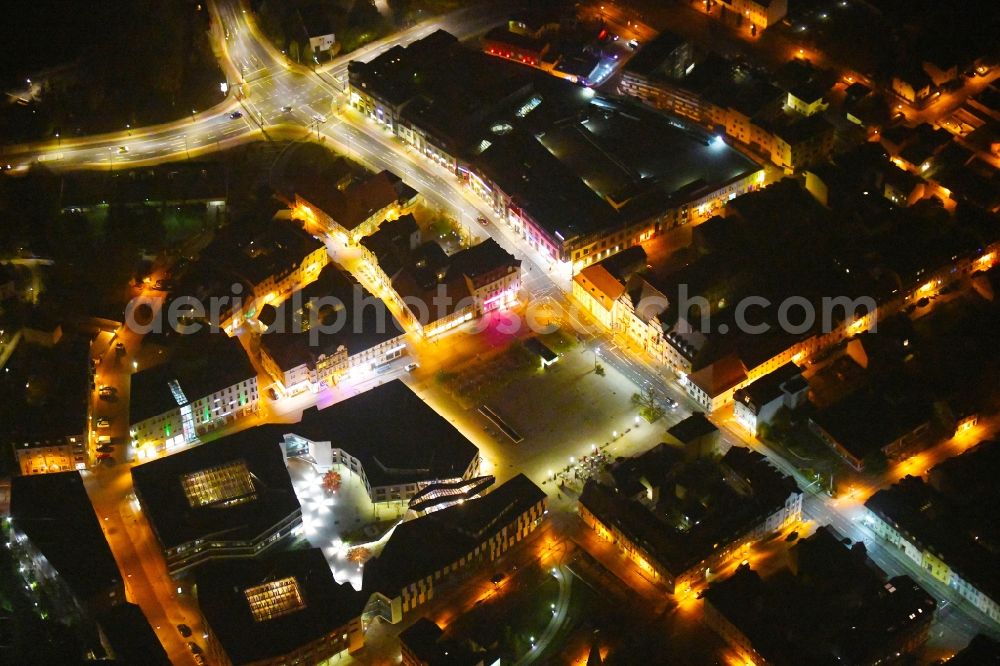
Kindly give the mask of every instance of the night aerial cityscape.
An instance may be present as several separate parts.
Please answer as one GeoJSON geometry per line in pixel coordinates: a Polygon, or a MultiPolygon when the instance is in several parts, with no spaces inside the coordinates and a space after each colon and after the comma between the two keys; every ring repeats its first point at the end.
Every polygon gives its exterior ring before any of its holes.
{"type": "Polygon", "coordinates": [[[0,664],[498,666],[765,666],[1000,665],[1000,2],[985,0],[12,0],[3,7],[0,120],[0,664]]]}

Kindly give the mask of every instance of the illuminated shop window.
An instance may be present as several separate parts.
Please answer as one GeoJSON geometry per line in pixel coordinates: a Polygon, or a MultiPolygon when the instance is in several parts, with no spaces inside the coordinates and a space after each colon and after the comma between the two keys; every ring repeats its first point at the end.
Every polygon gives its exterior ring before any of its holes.
{"type": "Polygon", "coordinates": [[[254,486],[251,475],[244,461],[240,460],[185,475],[181,479],[182,487],[191,506],[196,507],[215,505],[231,506],[252,501],[256,498],[254,486]]]}

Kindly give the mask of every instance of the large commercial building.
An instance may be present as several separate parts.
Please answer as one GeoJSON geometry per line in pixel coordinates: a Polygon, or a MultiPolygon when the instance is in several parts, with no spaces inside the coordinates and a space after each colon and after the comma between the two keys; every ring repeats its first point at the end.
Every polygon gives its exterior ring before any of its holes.
{"type": "Polygon", "coordinates": [[[135,495],[163,551],[167,566],[172,575],[181,574],[200,564],[213,559],[237,559],[257,556],[293,534],[302,524],[301,509],[278,446],[276,433],[268,426],[251,429],[157,460],[134,467],[131,472],[135,495]]]}
{"type": "Polygon", "coordinates": [[[3,381],[0,385],[0,399],[3,403],[3,416],[0,420],[0,435],[12,447],[20,473],[26,475],[86,469],[90,460],[88,446],[90,427],[88,404],[91,397],[92,372],[89,368],[89,339],[73,334],[66,334],[52,344],[32,342],[25,336],[5,365],[3,381]]]}
{"type": "Polygon", "coordinates": [[[756,164],[697,127],[630,104],[595,96],[593,91],[518,65],[463,48],[449,33],[438,31],[405,47],[396,46],[367,63],[351,62],[349,79],[351,104],[387,128],[420,153],[452,170],[489,203],[508,225],[546,258],[579,268],[642,241],[668,227],[684,223],[763,183],[763,174],[756,164]]]}
{"type": "Polygon", "coordinates": [[[364,644],[360,615],[365,603],[365,595],[353,589],[348,583],[337,584],[321,550],[316,547],[282,552],[247,560],[208,563],[196,571],[197,598],[208,636],[208,655],[212,663],[227,666],[276,666],[295,663],[320,664],[345,652],[357,652],[364,644]]]}
{"type": "Polygon", "coordinates": [[[862,543],[847,547],[828,527],[820,527],[815,534],[798,542],[789,552],[789,567],[764,579],[748,565],[743,565],[729,578],[712,584],[704,593],[706,623],[729,643],[743,662],[773,666],[796,666],[805,663],[816,666],[848,664],[871,666],[890,663],[920,647],[927,639],[937,605],[932,596],[906,575],[885,580],[884,575],[866,556],[862,543]]]}
{"type": "Polygon", "coordinates": [[[398,525],[380,554],[366,564],[362,589],[371,596],[365,611],[366,618],[378,617],[393,623],[399,622],[404,615],[432,599],[436,588],[458,573],[495,561],[509,549],[533,532],[547,514],[545,493],[526,477],[521,473],[482,497],[449,507],[398,525]]]}
{"type": "Polygon", "coordinates": [[[367,376],[406,353],[403,328],[383,302],[375,298],[338,265],[331,263],[324,267],[315,281],[296,291],[272,311],[270,306],[265,306],[258,321],[263,329],[259,334],[261,365],[282,393],[293,394],[309,390],[315,392],[334,385],[343,378],[367,376]]]}
{"type": "Polygon", "coordinates": [[[10,503],[12,569],[24,582],[29,595],[38,595],[35,612],[55,618],[78,636],[86,638],[79,657],[82,662],[86,651],[92,660],[102,649],[107,657],[129,663],[141,663],[155,666],[168,665],[169,661],[154,632],[138,607],[126,602],[126,587],[78,471],[70,471],[39,476],[13,477],[10,503]]]}
{"type": "Polygon", "coordinates": [[[1000,465],[1000,444],[990,440],[932,468],[926,481],[918,477],[907,476],[889,488],[877,492],[864,503],[869,512],[866,521],[874,532],[894,546],[937,579],[950,587],[996,623],[1000,624],[1000,559],[989,535],[994,533],[995,517],[993,513],[998,497],[995,481],[1000,465]]]}
{"type": "Polygon", "coordinates": [[[610,470],[613,486],[592,479],[586,483],[579,500],[581,519],[602,538],[612,542],[648,577],[667,586],[673,592],[685,592],[731,558],[743,555],[754,541],[801,519],[802,495],[794,481],[773,469],[763,456],[746,449],[733,447],[718,462],[709,456],[685,463],[683,450],[663,444],[642,455],[615,463],[610,470]]]}
{"type": "Polygon", "coordinates": [[[170,361],[138,372],[132,376],[129,406],[129,429],[132,449],[130,458],[142,460],[190,443],[220,427],[224,427],[258,412],[260,399],[257,373],[238,339],[204,332],[189,336],[180,336],[172,352],[170,361]]]}
{"type": "Polygon", "coordinates": [[[282,456],[306,456],[321,470],[337,467],[360,477],[372,502],[407,502],[430,484],[465,481],[478,477],[481,461],[479,450],[446,419],[438,414],[400,380],[396,379],[321,410],[314,407],[305,410],[300,423],[267,427],[282,433],[273,440],[281,443],[282,456]]]}
{"type": "Polygon", "coordinates": [[[829,106],[824,96],[829,84],[810,77],[812,72],[799,72],[782,89],[768,78],[742,65],[712,54],[700,62],[695,61],[688,44],[670,33],[663,33],[626,64],[618,88],[620,93],[654,107],[690,120],[712,131],[727,135],[733,141],[789,171],[820,163],[828,157],[833,147],[834,128],[819,112],[829,106]]]}

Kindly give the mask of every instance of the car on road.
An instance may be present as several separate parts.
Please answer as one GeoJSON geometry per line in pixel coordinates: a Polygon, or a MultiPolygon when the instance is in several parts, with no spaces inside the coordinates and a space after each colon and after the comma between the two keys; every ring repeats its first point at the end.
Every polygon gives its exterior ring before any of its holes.
{"type": "Polygon", "coordinates": [[[405,371],[410,372],[411,372],[419,368],[419,364],[415,362],[411,362],[404,367],[405,371]]]}
{"type": "Polygon", "coordinates": [[[243,115],[241,111],[237,110],[230,113],[229,116],[230,119],[238,119],[243,117],[243,115]]]}
{"type": "Polygon", "coordinates": [[[122,145],[118,147],[117,152],[120,154],[125,154],[129,152],[129,150],[127,146],[122,145]]]}
{"type": "Polygon", "coordinates": [[[188,625],[184,624],[177,624],[176,626],[178,631],[184,638],[188,638],[192,635],[192,631],[188,625]]]}
{"type": "Polygon", "coordinates": [[[628,47],[633,50],[637,49],[639,45],[639,44],[638,40],[634,39],[632,39],[627,42],[628,47]]]}
{"type": "Polygon", "coordinates": [[[117,393],[117,389],[115,387],[104,385],[106,386],[101,386],[100,391],[101,396],[110,395],[114,395],[117,393]]]}
{"type": "Polygon", "coordinates": [[[480,216],[476,220],[483,226],[487,226],[489,225],[489,221],[486,217],[480,216]]]}
{"type": "Polygon", "coordinates": [[[287,113],[291,111],[292,109],[292,107],[287,105],[282,107],[281,106],[281,111],[287,113]]]}
{"type": "Polygon", "coordinates": [[[108,428],[110,425],[110,420],[106,417],[102,417],[97,420],[97,428],[108,428]]]}

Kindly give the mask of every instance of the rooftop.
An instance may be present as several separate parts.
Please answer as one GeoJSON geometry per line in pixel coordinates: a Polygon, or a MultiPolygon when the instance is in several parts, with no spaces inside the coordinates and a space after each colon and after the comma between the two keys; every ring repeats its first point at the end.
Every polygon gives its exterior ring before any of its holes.
{"type": "Polygon", "coordinates": [[[880,392],[860,390],[829,407],[814,414],[811,419],[832,437],[855,458],[862,460],[928,421],[931,411],[927,404],[915,397],[888,397],[880,392]]]}
{"type": "Polygon", "coordinates": [[[22,341],[4,367],[5,372],[0,373],[0,437],[17,445],[55,443],[63,444],[67,436],[84,436],[88,429],[88,402],[90,398],[89,339],[71,332],[63,336],[58,343],[50,347],[22,341]]]}
{"type": "Polygon", "coordinates": [[[758,379],[737,391],[734,396],[734,400],[743,404],[749,408],[755,413],[759,412],[760,408],[783,395],[783,384],[794,377],[801,377],[802,370],[793,363],[789,362],[770,373],[758,379]]]}
{"type": "Polygon", "coordinates": [[[704,594],[707,603],[748,638],[755,651],[774,666],[790,666],[800,664],[803,654],[809,654],[809,664],[828,666],[844,663],[874,663],[897,652],[906,632],[930,625],[936,606],[934,599],[906,575],[886,581],[866,556],[863,546],[846,547],[824,527],[820,527],[814,535],[800,541],[793,549],[790,559],[798,565],[790,570],[783,570],[764,580],[748,566],[740,566],[732,577],[713,583],[704,594]]]}
{"type": "Polygon", "coordinates": [[[122,585],[121,576],[79,472],[78,471],[14,477],[11,481],[11,517],[17,530],[25,534],[67,584],[82,605],[99,596],[104,597],[111,587],[122,585]]]}
{"type": "Polygon", "coordinates": [[[379,486],[414,483],[419,481],[456,479],[462,477],[480,451],[445,418],[437,413],[399,379],[395,379],[321,410],[308,408],[299,423],[275,427],[313,441],[328,441],[359,459],[371,486],[379,486]]]}
{"type": "Polygon", "coordinates": [[[690,415],[673,426],[669,428],[667,432],[679,441],[683,443],[687,443],[704,436],[717,432],[718,429],[708,420],[704,413],[700,412],[695,412],[690,415]]]}
{"type": "MultiPolygon", "coordinates": [[[[261,346],[284,372],[303,364],[313,368],[320,357],[334,355],[342,347],[350,357],[403,335],[405,331],[382,301],[375,298],[348,273],[336,264],[328,263],[321,271],[317,279],[291,295],[275,309],[274,319],[261,336],[261,346]]],[[[270,317],[266,313],[273,306],[264,306],[259,316],[266,321],[270,317]]]]}
{"type": "Polygon", "coordinates": [[[129,419],[131,424],[156,416],[211,395],[216,392],[244,381],[254,378],[257,374],[238,338],[231,338],[224,334],[205,331],[190,335],[178,335],[167,362],[132,374],[129,405],[129,419]]]}
{"type": "Polygon", "coordinates": [[[715,549],[740,537],[783,506],[790,495],[800,492],[792,479],[777,472],[759,453],[733,447],[719,462],[706,458],[684,464],[680,458],[663,452],[655,458],[643,456],[652,463],[621,469],[613,475],[615,485],[606,485],[594,480],[586,482],[579,502],[607,525],[613,525],[672,575],[680,575],[710,555],[715,549]],[[660,490],[656,493],[636,500],[637,480],[644,486],[660,490]]]}
{"type": "Polygon", "coordinates": [[[400,199],[402,183],[398,176],[386,170],[384,170],[365,179],[353,182],[344,189],[338,189],[334,183],[316,178],[301,178],[294,184],[295,192],[303,198],[323,211],[344,228],[350,231],[379,211],[392,205],[400,199]]]}
{"type": "Polygon", "coordinates": [[[531,507],[545,499],[546,494],[525,476],[520,474],[480,498],[455,505],[403,523],[396,527],[380,555],[368,562],[365,568],[363,589],[367,592],[382,592],[391,598],[397,596],[404,586],[430,575],[473,550],[531,507]]]}
{"type": "Polygon", "coordinates": [[[670,56],[680,47],[686,43],[682,37],[668,30],[664,30],[654,39],[643,45],[638,52],[626,63],[625,70],[643,76],[650,76],[660,73],[660,69],[666,59],[670,56]]]}
{"type": "Polygon", "coordinates": [[[257,286],[270,277],[281,278],[297,268],[309,254],[324,248],[323,243],[312,236],[295,222],[273,220],[257,228],[249,226],[229,225],[218,231],[210,244],[200,253],[201,257],[223,267],[236,277],[257,286]]]}
{"type": "Polygon", "coordinates": [[[1000,559],[996,545],[1000,540],[1000,533],[992,516],[1000,496],[993,482],[998,471],[998,444],[991,441],[983,443],[941,466],[937,466],[931,470],[929,483],[920,478],[908,476],[888,488],[880,490],[866,501],[865,506],[875,514],[896,525],[898,530],[920,547],[926,549],[945,562],[953,571],[994,600],[1000,600],[1000,559]]]}
{"type": "Polygon", "coordinates": [[[448,153],[466,159],[504,190],[551,235],[565,240],[646,218],[757,170],[757,165],[726,145],[713,142],[704,131],[630,103],[593,96],[592,91],[532,69],[466,49],[440,31],[405,48],[391,49],[369,63],[351,63],[351,82],[390,105],[400,107],[403,119],[426,130],[448,153]]]}
{"type": "Polygon", "coordinates": [[[337,584],[320,549],[308,548],[281,552],[256,558],[207,563],[198,569],[196,576],[199,606],[212,632],[233,664],[242,664],[277,658],[330,634],[361,615],[367,597],[347,584],[337,584]],[[283,590],[291,592],[291,596],[281,594],[283,590]]]}
{"type": "Polygon", "coordinates": [[[98,619],[101,629],[108,640],[116,658],[112,663],[139,664],[154,666],[169,666],[170,662],[154,630],[138,605],[127,603],[119,605],[104,613],[98,619]]]}
{"type": "Polygon", "coordinates": [[[156,460],[132,468],[133,485],[154,530],[164,549],[170,549],[197,539],[212,537],[235,541],[251,541],[300,508],[279,448],[280,426],[259,426],[156,460]]]}

